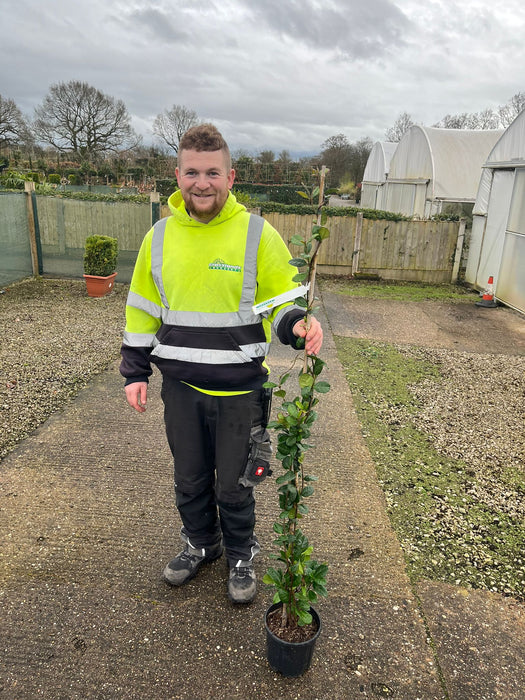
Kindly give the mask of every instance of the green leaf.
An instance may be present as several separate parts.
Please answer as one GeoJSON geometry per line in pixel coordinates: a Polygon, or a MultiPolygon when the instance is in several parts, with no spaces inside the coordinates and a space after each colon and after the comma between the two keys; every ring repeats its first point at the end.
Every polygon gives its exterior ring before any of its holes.
{"type": "Polygon", "coordinates": [[[294,300],[295,305],[306,309],[308,307],[308,303],[306,299],[303,298],[305,297],[299,297],[294,300]]]}
{"type": "Polygon", "coordinates": [[[307,497],[311,496],[314,492],[314,488],[311,486],[305,486],[302,491],[302,496],[306,498],[307,497]]]}
{"type": "Polygon", "coordinates": [[[299,386],[302,388],[311,387],[314,383],[314,377],[307,373],[304,373],[299,376],[299,386]]]}
{"type": "Polygon", "coordinates": [[[301,245],[301,247],[304,243],[304,241],[299,234],[295,234],[291,237],[290,242],[292,244],[297,245],[301,245]]]}
{"type": "Polygon", "coordinates": [[[283,484],[288,483],[295,480],[295,473],[292,471],[288,471],[287,473],[280,476],[276,479],[276,484],[280,485],[283,484]]]}
{"type": "Polygon", "coordinates": [[[313,389],[319,393],[325,393],[329,392],[330,388],[330,384],[328,382],[322,381],[318,381],[320,382],[315,383],[313,387],[313,389]]]}
{"type": "Polygon", "coordinates": [[[312,620],[312,616],[309,612],[299,611],[298,612],[298,625],[301,626],[311,624],[312,620]]]}
{"type": "Polygon", "coordinates": [[[292,279],[294,282],[301,283],[305,281],[308,277],[308,273],[304,272],[306,273],[299,273],[295,275],[292,279]]]}
{"type": "Polygon", "coordinates": [[[294,266],[299,268],[305,266],[305,260],[302,258],[292,258],[289,262],[290,265],[294,266]]]}
{"type": "Polygon", "coordinates": [[[316,240],[321,241],[327,239],[330,235],[330,230],[323,226],[315,225],[312,228],[312,235],[316,240]]]}
{"type": "Polygon", "coordinates": [[[301,191],[297,191],[297,194],[304,198],[305,199],[310,200],[310,198],[305,192],[301,191]]]}
{"type": "Polygon", "coordinates": [[[318,357],[316,356],[313,362],[313,373],[317,376],[321,373],[323,369],[326,365],[326,363],[318,357]]]}

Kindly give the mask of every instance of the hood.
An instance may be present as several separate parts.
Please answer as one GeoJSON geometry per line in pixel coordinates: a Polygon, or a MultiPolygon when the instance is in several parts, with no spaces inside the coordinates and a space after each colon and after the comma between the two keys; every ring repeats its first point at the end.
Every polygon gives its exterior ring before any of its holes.
{"type": "Polygon", "coordinates": [[[234,195],[230,192],[225,204],[220,213],[208,223],[199,222],[188,215],[180,190],[178,190],[168,197],[168,204],[172,215],[176,218],[179,223],[189,226],[211,226],[218,225],[231,218],[242,211],[247,211],[243,204],[238,203],[234,195]]]}

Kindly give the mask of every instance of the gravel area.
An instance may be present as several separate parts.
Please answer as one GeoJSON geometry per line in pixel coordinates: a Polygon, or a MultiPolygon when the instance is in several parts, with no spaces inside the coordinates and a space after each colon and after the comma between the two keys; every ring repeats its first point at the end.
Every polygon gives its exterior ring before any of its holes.
{"type": "Polygon", "coordinates": [[[0,298],[0,460],[4,457],[25,437],[56,411],[64,407],[70,398],[86,385],[90,378],[103,370],[118,358],[123,332],[127,286],[117,284],[111,294],[99,299],[87,297],[84,280],[64,280],[30,279],[3,289],[0,298]]]}
{"type": "Polygon", "coordinates": [[[525,357],[465,353],[436,349],[404,348],[402,352],[438,365],[442,379],[438,381],[428,379],[413,387],[412,391],[421,406],[417,414],[411,415],[410,420],[420,431],[429,435],[437,450],[451,458],[465,461],[473,479],[469,492],[477,501],[497,508],[511,517],[521,519],[525,518],[525,444],[523,434],[525,411],[525,357]],[[494,490],[494,482],[506,482],[509,487],[499,492],[494,490]]]}

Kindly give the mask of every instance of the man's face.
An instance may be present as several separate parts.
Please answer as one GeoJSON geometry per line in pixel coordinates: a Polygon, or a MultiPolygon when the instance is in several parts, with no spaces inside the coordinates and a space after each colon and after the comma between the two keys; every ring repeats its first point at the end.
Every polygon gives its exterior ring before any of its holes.
{"type": "Polygon", "coordinates": [[[208,223],[222,210],[234,181],[235,171],[228,167],[225,155],[221,150],[215,151],[205,151],[185,150],[180,153],[180,167],[176,168],[177,181],[188,212],[192,218],[204,223],[208,223]]]}

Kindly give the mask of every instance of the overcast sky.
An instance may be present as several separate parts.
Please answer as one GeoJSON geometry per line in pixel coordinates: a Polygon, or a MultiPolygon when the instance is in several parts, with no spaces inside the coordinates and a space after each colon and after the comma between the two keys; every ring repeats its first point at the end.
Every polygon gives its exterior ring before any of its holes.
{"type": "Polygon", "coordinates": [[[52,84],[79,79],[106,94],[124,101],[136,130],[143,135],[145,143],[152,143],[151,125],[156,115],[178,103],[196,111],[200,119],[216,123],[234,151],[288,150],[291,154],[318,153],[327,137],[343,132],[351,143],[366,136],[379,141],[401,113],[407,111],[415,122],[430,126],[448,113],[475,112],[506,103],[515,93],[525,91],[525,2],[519,0],[239,0],[0,0],[2,35],[0,45],[0,95],[13,99],[25,115],[32,118],[34,106],[40,105],[52,84]]]}

